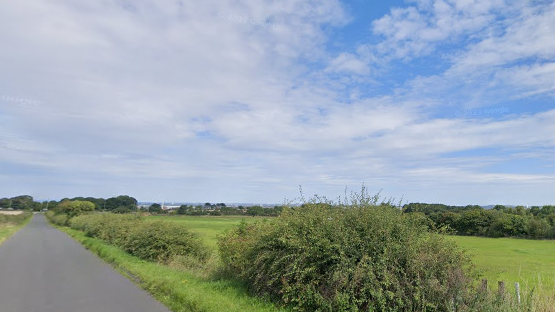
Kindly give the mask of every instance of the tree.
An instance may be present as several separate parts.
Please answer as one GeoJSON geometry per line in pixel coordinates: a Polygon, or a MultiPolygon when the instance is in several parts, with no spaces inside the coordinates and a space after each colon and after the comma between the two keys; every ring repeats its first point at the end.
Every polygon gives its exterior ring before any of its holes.
{"type": "Polygon", "coordinates": [[[486,230],[490,226],[491,222],[490,216],[482,209],[473,209],[471,210],[467,210],[461,213],[456,223],[452,224],[459,234],[466,235],[485,235],[486,230]]]}
{"type": "Polygon", "coordinates": [[[543,219],[535,218],[530,218],[527,223],[526,226],[526,231],[528,235],[529,236],[533,238],[547,238],[550,236],[549,234],[551,227],[547,220],[543,219]]]}
{"type": "Polygon", "coordinates": [[[29,209],[33,209],[34,205],[33,197],[28,195],[22,195],[15,197],[11,198],[12,204],[11,202],[11,207],[14,209],[19,209],[24,210],[29,209]]]}
{"type": "Polygon", "coordinates": [[[0,201],[0,208],[10,208],[11,206],[11,199],[7,198],[1,198],[0,201]]]}
{"type": "Polygon", "coordinates": [[[151,213],[158,213],[162,212],[162,208],[160,204],[156,203],[154,203],[149,206],[148,211],[151,213]]]}
{"type": "Polygon", "coordinates": [[[96,206],[92,203],[87,201],[82,201],[76,200],[74,201],[66,200],[57,205],[56,210],[59,213],[66,214],[71,218],[94,210],[96,206]]]}
{"type": "Polygon", "coordinates": [[[108,210],[113,210],[121,207],[125,207],[131,209],[129,210],[136,211],[137,201],[135,198],[125,195],[121,195],[116,197],[108,198],[105,203],[105,209],[108,210]]]}
{"type": "Polygon", "coordinates": [[[177,214],[182,215],[184,215],[188,213],[188,212],[193,208],[186,205],[182,205],[178,208],[177,213],[177,214]]]}
{"type": "Polygon", "coordinates": [[[260,206],[252,206],[247,208],[247,214],[253,216],[253,217],[256,216],[262,215],[264,212],[264,208],[260,206]]]}

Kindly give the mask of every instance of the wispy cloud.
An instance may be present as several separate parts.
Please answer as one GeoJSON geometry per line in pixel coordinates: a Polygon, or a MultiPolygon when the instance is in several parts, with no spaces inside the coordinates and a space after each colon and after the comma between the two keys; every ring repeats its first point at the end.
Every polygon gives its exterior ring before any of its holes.
{"type": "MultiPolygon", "coordinates": [[[[300,183],[312,192],[336,195],[346,186],[356,188],[363,184],[404,198],[464,201],[454,190],[473,183],[493,194],[489,200],[500,199],[500,187],[535,184],[537,191],[553,188],[553,168],[545,167],[545,173],[494,169],[493,163],[506,165],[525,154],[531,162],[544,158],[555,145],[554,75],[555,5],[552,1],[529,1],[417,0],[387,10],[381,17],[358,29],[361,39],[337,43],[334,32],[358,19],[363,12],[350,12],[342,1],[238,1],[231,3],[181,1],[132,1],[34,3],[9,0],[0,2],[0,165],[31,173],[29,180],[13,174],[0,176],[0,183],[9,192],[37,191],[37,196],[103,195],[112,190],[125,191],[149,201],[161,197],[183,200],[277,201],[295,195],[300,183]],[[494,149],[504,156],[494,159],[482,149],[494,149]],[[429,187],[443,188],[443,193],[430,195],[429,187]],[[457,158],[450,153],[469,153],[457,158]]],[[[487,200],[473,193],[466,201],[487,200]]]]}

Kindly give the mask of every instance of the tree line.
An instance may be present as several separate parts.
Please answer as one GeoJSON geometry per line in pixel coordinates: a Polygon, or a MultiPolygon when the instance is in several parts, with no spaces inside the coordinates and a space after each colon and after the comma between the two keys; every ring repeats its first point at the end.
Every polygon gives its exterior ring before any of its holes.
{"type": "Polygon", "coordinates": [[[245,206],[232,207],[228,206],[224,203],[212,204],[208,202],[203,205],[182,205],[176,209],[170,210],[163,210],[160,204],[154,203],[143,209],[151,213],[162,214],[167,214],[190,215],[195,216],[210,215],[214,216],[231,215],[258,216],[279,216],[284,206],[276,206],[269,208],[265,208],[259,205],[250,206],[244,207],[245,206]]]}
{"type": "Polygon", "coordinates": [[[122,195],[105,199],[104,198],[84,197],[64,198],[58,201],[53,200],[40,202],[34,200],[32,196],[28,195],[21,195],[10,198],[0,198],[0,208],[4,209],[25,210],[31,210],[35,211],[56,209],[55,208],[63,202],[74,201],[86,201],[93,204],[95,210],[99,210],[110,211],[118,213],[137,211],[137,199],[127,195],[122,195]]]}
{"type": "Polygon", "coordinates": [[[403,206],[403,213],[415,213],[424,214],[430,221],[432,226],[436,228],[445,228],[459,235],[495,237],[516,237],[540,239],[551,239],[555,238],[555,205],[533,206],[528,208],[523,206],[510,207],[502,205],[497,205],[490,209],[484,209],[483,207],[475,205],[461,206],[452,206],[439,204],[415,203],[411,203],[403,206]]]}
{"type": "Polygon", "coordinates": [[[159,214],[200,215],[216,215],[214,216],[229,215],[262,216],[278,216],[284,208],[281,206],[266,208],[259,205],[231,207],[223,203],[212,204],[208,202],[203,205],[182,205],[176,209],[172,210],[164,210],[160,204],[154,203],[147,207],[143,207],[139,208],[137,200],[132,196],[124,195],[108,198],[82,197],[64,198],[58,201],[53,200],[40,202],[34,200],[32,196],[28,195],[22,195],[8,198],[0,198],[0,208],[4,209],[25,210],[31,210],[36,211],[56,209],[61,203],[71,201],[85,201],[94,204],[94,210],[103,211],[108,211],[116,213],[127,213],[141,211],[159,214]]]}

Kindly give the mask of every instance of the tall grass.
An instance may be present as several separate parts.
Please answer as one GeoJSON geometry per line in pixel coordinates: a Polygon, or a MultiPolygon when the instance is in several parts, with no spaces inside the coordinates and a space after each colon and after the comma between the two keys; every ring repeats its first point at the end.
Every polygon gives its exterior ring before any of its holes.
{"type": "Polygon", "coordinates": [[[16,215],[10,215],[0,214],[0,244],[24,226],[31,220],[32,214],[31,212],[26,212],[16,215]]]}

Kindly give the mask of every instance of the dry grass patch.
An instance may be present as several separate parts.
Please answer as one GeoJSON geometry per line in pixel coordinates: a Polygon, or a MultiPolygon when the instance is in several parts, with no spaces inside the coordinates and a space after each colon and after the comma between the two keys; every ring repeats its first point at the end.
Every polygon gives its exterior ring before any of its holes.
{"type": "Polygon", "coordinates": [[[9,215],[18,215],[24,213],[24,211],[15,210],[11,211],[0,210],[0,214],[9,215]]]}

